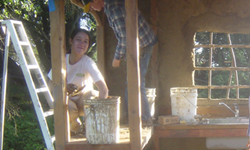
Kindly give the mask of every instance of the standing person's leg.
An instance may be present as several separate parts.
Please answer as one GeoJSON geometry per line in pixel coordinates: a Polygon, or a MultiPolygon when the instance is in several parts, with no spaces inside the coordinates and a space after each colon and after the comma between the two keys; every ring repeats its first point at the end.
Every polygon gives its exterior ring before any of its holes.
{"type": "MultiPolygon", "coordinates": [[[[149,46],[149,47],[144,48],[140,50],[140,69],[141,87],[141,108],[142,106],[141,110],[142,120],[146,121],[150,119],[151,116],[150,113],[149,105],[146,93],[145,86],[145,76],[147,72],[149,62],[153,48],[153,46],[149,46]]],[[[126,82],[126,87],[124,101],[124,108],[123,106],[124,112],[123,117],[128,117],[128,96],[127,83],[127,79],[126,82]]]]}
{"type": "Polygon", "coordinates": [[[147,71],[150,58],[152,53],[153,47],[154,46],[150,46],[148,47],[142,48],[140,51],[140,70],[141,86],[141,106],[142,111],[141,113],[142,117],[142,121],[146,121],[151,119],[150,108],[149,110],[149,105],[146,93],[145,86],[145,78],[147,71]]]}

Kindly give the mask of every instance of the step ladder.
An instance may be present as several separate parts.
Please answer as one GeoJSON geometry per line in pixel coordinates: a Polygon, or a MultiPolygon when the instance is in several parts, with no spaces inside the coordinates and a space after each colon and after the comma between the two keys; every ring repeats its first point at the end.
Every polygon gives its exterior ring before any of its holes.
{"type": "Polygon", "coordinates": [[[1,150],[3,149],[3,137],[4,127],[5,105],[5,98],[7,81],[8,51],[10,40],[11,39],[14,48],[18,59],[18,63],[20,64],[26,83],[28,87],[29,91],[35,110],[45,142],[46,146],[48,150],[54,150],[54,146],[53,144],[55,140],[55,136],[51,136],[49,130],[46,119],[46,117],[50,116],[54,114],[53,107],[53,101],[54,101],[42,72],[36,59],[24,28],[21,21],[11,20],[2,20],[1,25],[6,35],[5,41],[4,64],[3,76],[2,87],[2,108],[1,117],[2,115],[1,122],[1,150]],[[50,108],[48,112],[44,112],[40,102],[39,96],[40,97],[40,93],[42,93],[46,100],[50,108]]]}

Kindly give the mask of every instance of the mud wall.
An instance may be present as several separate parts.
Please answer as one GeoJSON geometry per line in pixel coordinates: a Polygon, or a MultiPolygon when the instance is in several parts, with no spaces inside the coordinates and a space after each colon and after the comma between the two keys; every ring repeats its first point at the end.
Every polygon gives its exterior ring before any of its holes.
{"type": "MultiPolygon", "coordinates": [[[[166,115],[171,114],[171,110],[170,87],[184,87],[193,85],[192,75],[193,67],[193,39],[195,32],[202,31],[250,34],[250,0],[156,0],[157,6],[157,34],[159,39],[155,55],[157,55],[157,62],[158,66],[150,66],[147,77],[147,86],[152,87],[152,86],[157,87],[156,110],[157,115],[166,115]],[[157,73],[157,80],[156,84],[152,85],[150,76],[157,73]],[[153,72],[151,72],[152,68],[157,68],[158,72],[153,72]]],[[[106,77],[110,92],[111,95],[117,95],[124,96],[126,73],[126,62],[122,63],[120,68],[112,68],[111,65],[117,41],[106,21],[105,25],[106,61],[106,77]]],[[[148,21],[151,22],[150,17],[150,0],[139,0],[138,3],[140,9],[148,21]]],[[[198,113],[215,112],[220,110],[215,107],[203,106],[198,108],[198,113]]],[[[240,116],[248,115],[247,101],[240,107],[241,111],[240,116]]],[[[218,111],[216,114],[221,114],[218,111]]],[[[189,149],[187,146],[185,149],[189,149]]]]}
{"type": "MultiPolygon", "coordinates": [[[[158,14],[156,26],[157,34],[159,39],[155,55],[157,55],[157,60],[152,60],[157,62],[150,66],[147,76],[147,81],[146,86],[151,87],[157,87],[156,110],[157,115],[163,115],[170,114],[171,112],[170,87],[179,87],[192,86],[193,84],[192,78],[193,64],[193,39],[195,32],[200,31],[225,32],[228,33],[243,33],[247,34],[250,33],[250,1],[246,0],[166,0],[157,0],[157,14],[158,14]],[[152,74],[157,75],[157,83],[152,86],[152,74]],[[157,68],[158,72],[151,72],[151,70],[157,68]]],[[[120,95],[123,99],[125,87],[126,75],[126,61],[122,62],[121,67],[117,68],[113,68],[111,65],[114,54],[117,41],[112,30],[109,26],[107,20],[105,22],[105,39],[106,57],[105,55],[106,62],[105,66],[107,82],[110,90],[110,95],[120,95]]],[[[149,0],[145,1],[139,0],[138,2],[139,8],[142,12],[147,20],[152,24],[152,18],[150,18],[150,13],[151,9],[149,0]]],[[[204,112],[201,110],[197,110],[199,111],[204,112]]]]}

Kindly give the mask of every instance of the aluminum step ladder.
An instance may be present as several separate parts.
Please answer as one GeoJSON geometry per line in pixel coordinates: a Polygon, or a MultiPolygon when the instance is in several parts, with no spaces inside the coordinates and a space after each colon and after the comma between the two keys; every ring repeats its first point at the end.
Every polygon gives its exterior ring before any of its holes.
{"type": "Polygon", "coordinates": [[[36,113],[45,142],[46,146],[48,150],[54,150],[54,146],[53,144],[55,140],[55,136],[51,136],[49,130],[46,119],[46,117],[50,116],[54,114],[53,107],[53,103],[54,101],[42,72],[36,59],[24,28],[21,21],[11,20],[2,20],[1,25],[6,35],[5,42],[4,63],[2,87],[2,92],[1,127],[1,150],[3,149],[3,141],[4,125],[6,93],[8,60],[8,51],[10,43],[10,38],[14,48],[18,59],[18,63],[20,64],[26,82],[36,113]],[[39,97],[42,96],[38,93],[42,93],[46,100],[50,108],[48,112],[44,112],[42,107],[40,101],[39,97]]]}

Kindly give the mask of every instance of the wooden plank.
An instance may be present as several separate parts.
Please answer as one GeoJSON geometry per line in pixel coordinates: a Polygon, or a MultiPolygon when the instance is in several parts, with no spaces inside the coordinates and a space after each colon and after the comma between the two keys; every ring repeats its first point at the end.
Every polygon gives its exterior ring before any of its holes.
{"type": "Polygon", "coordinates": [[[142,149],[141,144],[141,102],[139,86],[140,80],[139,59],[139,46],[137,45],[138,39],[138,1],[136,0],[125,0],[126,18],[126,28],[127,60],[127,65],[128,97],[128,106],[129,120],[130,138],[131,150],[138,150],[142,149]]]}
{"type": "Polygon", "coordinates": [[[55,146],[57,150],[65,150],[65,143],[68,142],[69,138],[68,131],[69,131],[68,126],[68,118],[66,110],[67,110],[66,103],[65,87],[66,83],[65,79],[66,75],[65,56],[65,51],[66,53],[65,46],[65,9],[64,11],[65,4],[65,0],[57,0],[59,1],[55,1],[56,10],[52,12],[50,12],[51,34],[51,45],[52,67],[52,75],[54,90],[53,89],[54,105],[54,119],[55,131],[56,143],[55,141],[56,146],[55,146]]]}
{"type": "Polygon", "coordinates": [[[153,144],[154,150],[160,150],[160,138],[182,138],[207,137],[246,137],[247,129],[248,129],[248,125],[201,125],[197,126],[179,125],[173,125],[171,126],[155,126],[154,131],[153,140],[153,144]]]}
{"type": "Polygon", "coordinates": [[[154,132],[154,130],[153,126],[145,128],[142,130],[142,149],[147,145],[152,136],[154,132]]]}
{"type": "Polygon", "coordinates": [[[71,142],[66,144],[66,150],[130,150],[130,145],[129,143],[119,144],[86,144],[85,142],[85,144],[81,142],[71,142]]]}
{"type": "Polygon", "coordinates": [[[101,17],[98,15],[96,11],[90,11],[90,12],[94,17],[96,21],[97,27],[96,26],[97,34],[96,40],[97,46],[97,64],[100,71],[104,77],[105,79],[105,47],[104,40],[105,42],[104,33],[104,28],[102,20],[103,20],[104,14],[103,12],[101,16],[101,17]]]}
{"type": "Polygon", "coordinates": [[[250,71],[250,68],[246,67],[195,67],[194,70],[206,70],[221,71],[236,71],[234,70],[243,71],[250,71]]]}
{"type": "MultiPolygon", "coordinates": [[[[215,85],[207,86],[201,86],[197,85],[195,86],[194,87],[194,88],[205,89],[207,89],[209,87],[211,89],[222,89],[235,88],[239,88],[243,89],[250,88],[250,86],[248,85],[240,85],[236,86],[238,85],[224,86],[215,85]]],[[[232,98],[235,99],[241,99],[239,98],[232,98]]]]}
{"type": "MultiPolygon", "coordinates": [[[[159,85],[158,74],[159,76],[158,59],[158,44],[157,42],[154,46],[152,53],[150,64],[151,72],[151,79],[152,77],[151,81],[152,86],[157,88],[159,85]]],[[[151,16],[150,14],[151,24],[152,22],[151,26],[155,33],[157,34],[157,22],[158,18],[157,11],[157,4],[156,0],[151,0],[151,6],[150,10],[151,16]]]]}
{"type": "MultiPolygon", "coordinates": [[[[208,48],[232,48],[230,47],[237,48],[250,48],[250,45],[221,45],[214,44],[210,45],[194,45],[195,48],[201,48],[199,47],[208,48]]],[[[220,50],[224,50],[222,49],[217,49],[220,50]]]]}
{"type": "Polygon", "coordinates": [[[190,129],[168,130],[155,130],[154,134],[156,137],[157,138],[184,138],[201,137],[242,137],[246,136],[247,130],[248,129],[242,128],[225,128],[221,129],[196,129],[188,130],[190,129]]]}
{"type": "MultiPolygon", "coordinates": [[[[120,128],[119,139],[118,143],[112,144],[91,144],[87,143],[86,138],[72,139],[66,145],[66,149],[71,150],[83,150],[88,149],[109,150],[130,150],[130,144],[129,131],[128,126],[123,126],[120,128]]],[[[142,128],[142,149],[144,148],[151,138],[153,134],[153,127],[142,128]]]]}
{"type": "Polygon", "coordinates": [[[98,61],[97,64],[100,71],[104,77],[105,79],[105,52],[104,37],[104,27],[102,26],[98,26],[96,27],[97,29],[97,38],[96,36],[97,44],[97,57],[98,61]]]}
{"type": "Polygon", "coordinates": [[[153,150],[160,150],[160,137],[159,139],[156,135],[155,138],[153,135],[153,150]]]}
{"type": "Polygon", "coordinates": [[[154,127],[154,131],[158,131],[158,129],[161,133],[161,131],[164,132],[164,130],[195,130],[212,129],[228,129],[226,130],[231,129],[246,129],[248,128],[248,124],[234,124],[228,125],[230,124],[226,125],[186,125],[178,124],[175,124],[171,125],[155,125],[154,127]]]}

